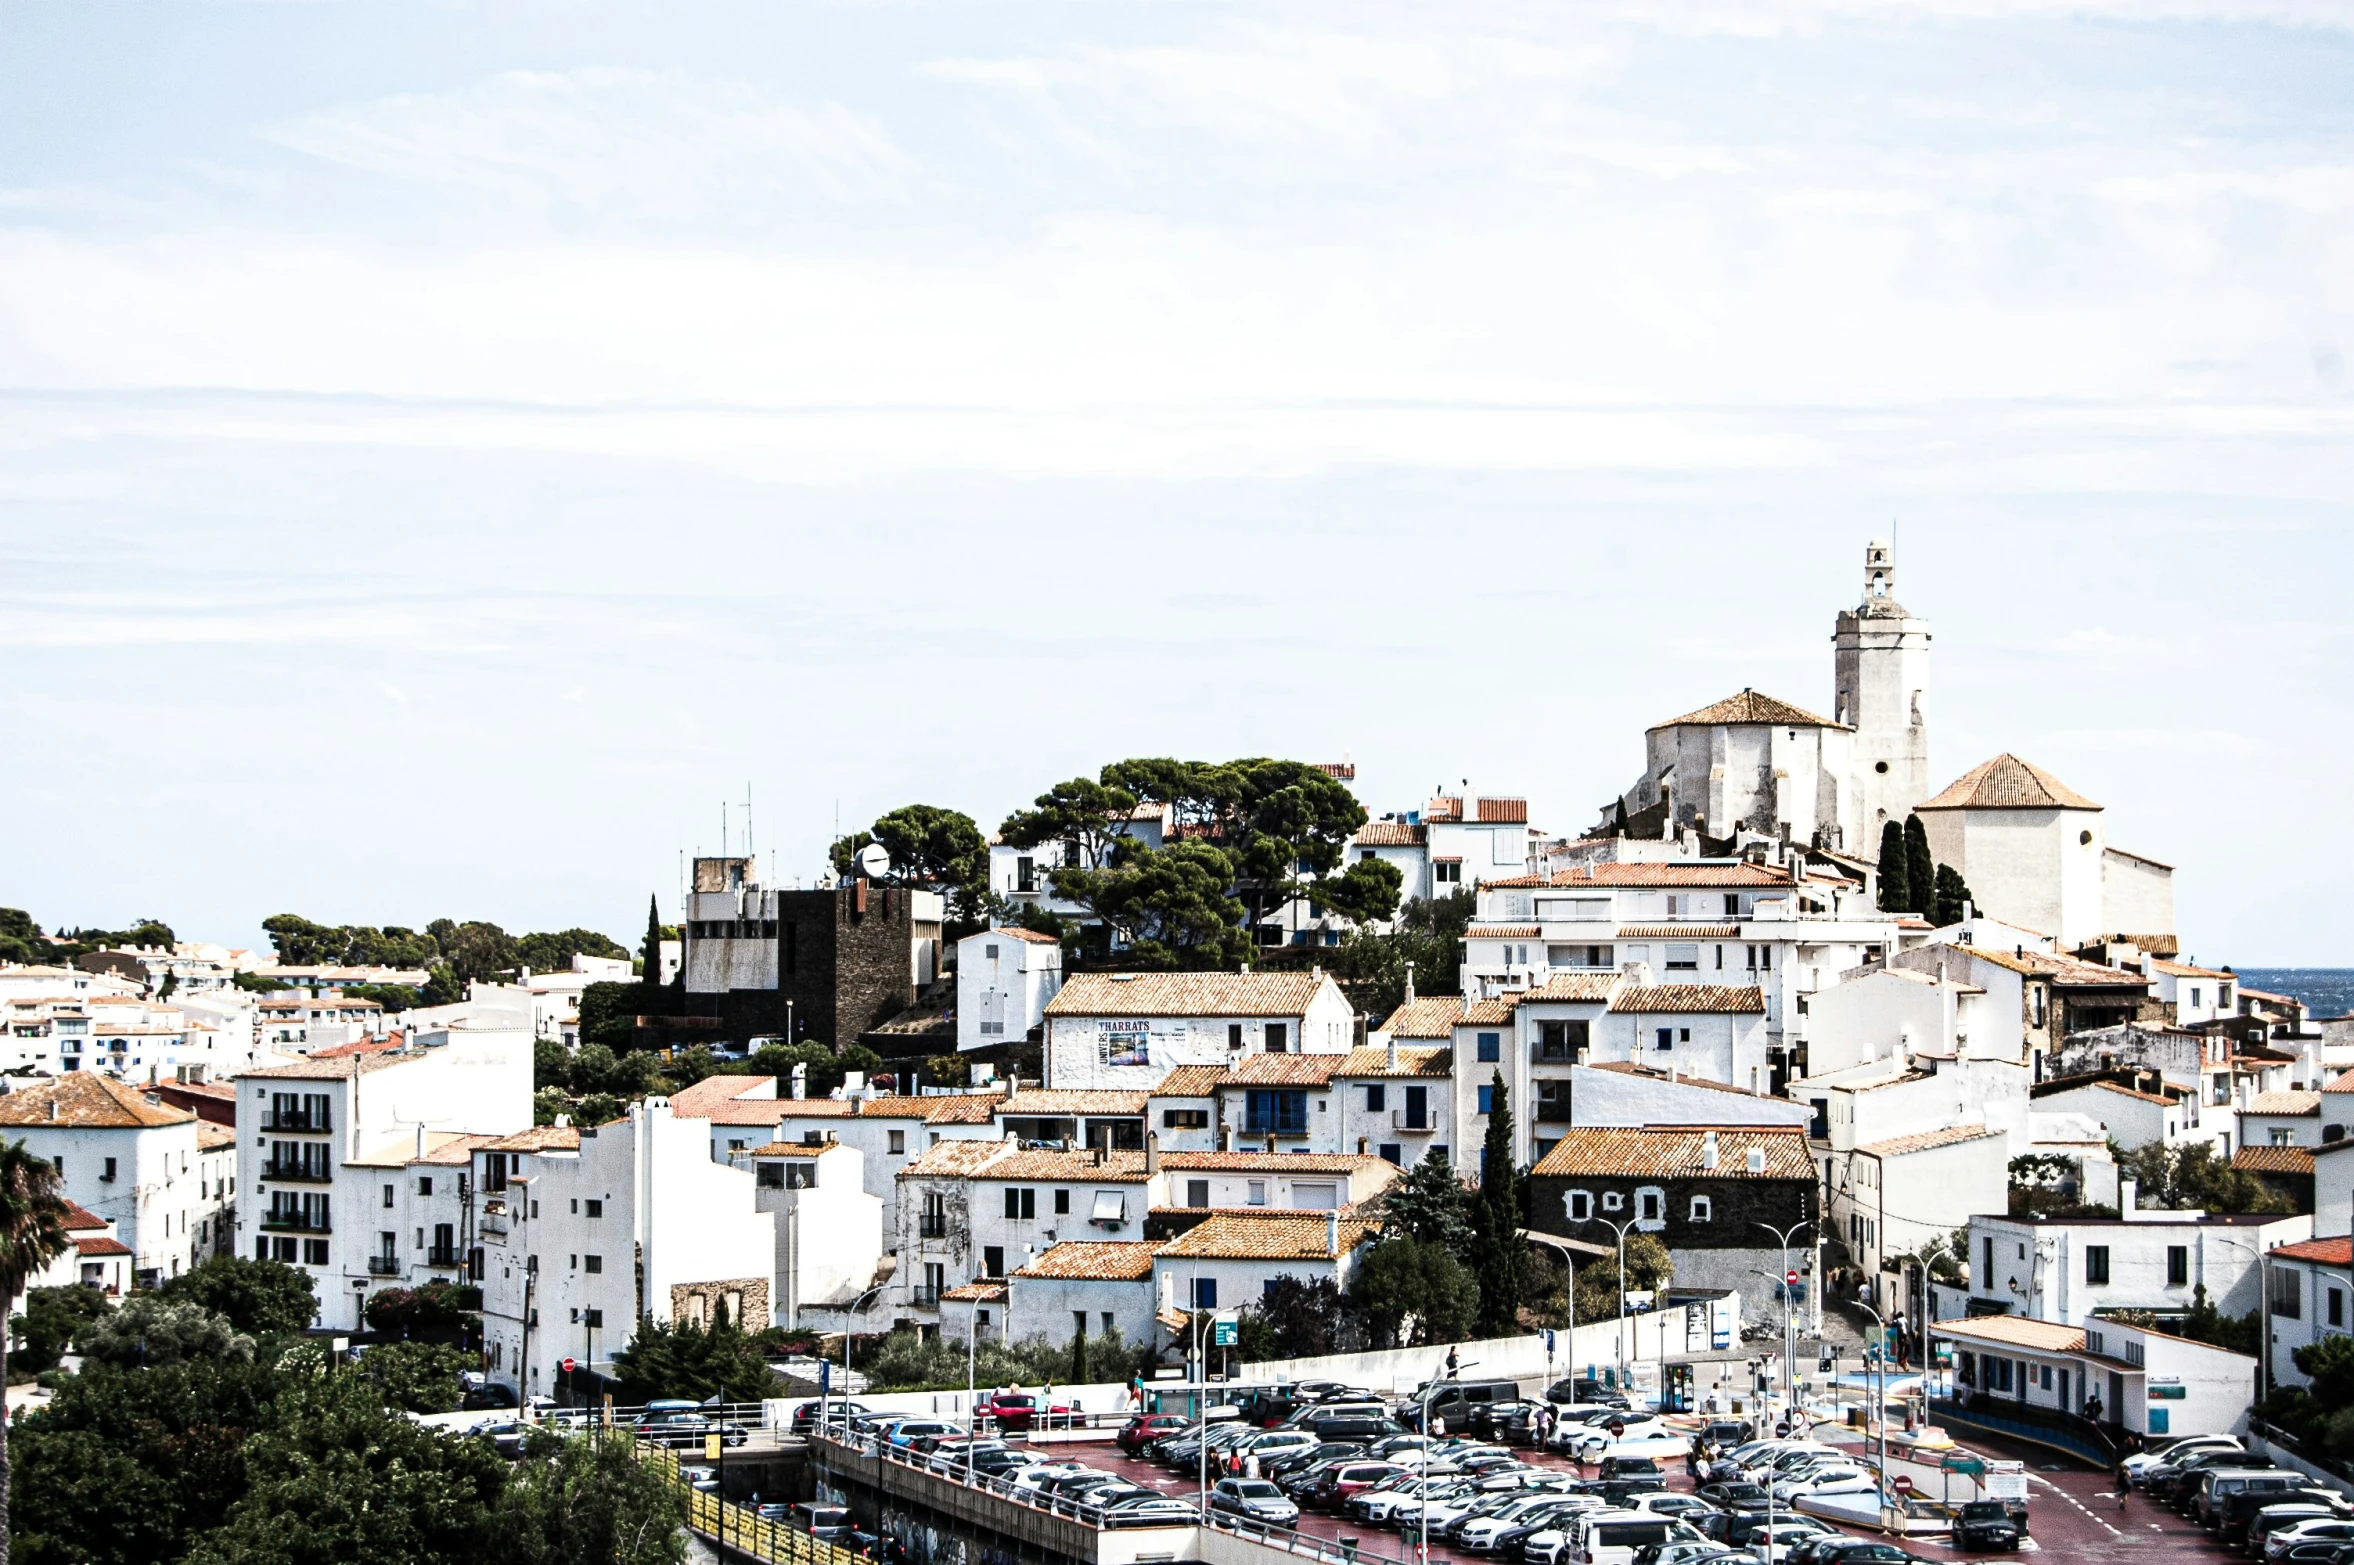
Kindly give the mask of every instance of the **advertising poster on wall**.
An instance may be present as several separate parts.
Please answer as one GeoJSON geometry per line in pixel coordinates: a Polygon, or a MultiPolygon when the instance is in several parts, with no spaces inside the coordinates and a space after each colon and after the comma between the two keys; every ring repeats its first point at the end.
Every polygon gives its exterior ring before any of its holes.
{"type": "Polygon", "coordinates": [[[1142,1067],[1150,1065],[1150,1030],[1147,1022],[1141,1019],[1099,1019],[1099,1058],[1106,1067],[1142,1067]]]}

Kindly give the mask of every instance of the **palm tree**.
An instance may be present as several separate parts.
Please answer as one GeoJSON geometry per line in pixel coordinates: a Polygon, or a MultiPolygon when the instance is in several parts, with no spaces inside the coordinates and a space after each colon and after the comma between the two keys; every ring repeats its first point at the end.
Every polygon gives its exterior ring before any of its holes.
{"type": "MultiPolygon", "coordinates": [[[[13,1301],[39,1272],[68,1248],[66,1203],[60,1193],[58,1171],[50,1161],[32,1155],[22,1141],[0,1143],[0,1298],[13,1301]]],[[[10,1549],[8,1502],[11,1477],[7,1450],[5,1409],[0,1407],[0,1565],[7,1565],[10,1549]]],[[[5,1338],[0,1338],[0,1384],[5,1382],[5,1338]]]]}

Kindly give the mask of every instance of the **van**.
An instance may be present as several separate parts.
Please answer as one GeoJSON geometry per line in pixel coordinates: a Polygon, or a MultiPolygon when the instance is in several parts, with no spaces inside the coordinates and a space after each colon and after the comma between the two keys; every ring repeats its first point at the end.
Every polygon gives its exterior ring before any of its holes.
{"type": "Polygon", "coordinates": [[[848,1535],[854,1524],[853,1514],[846,1506],[804,1502],[793,1506],[791,1526],[816,1538],[831,1541],[848,1535]]]}
{"type": "Polygon", "coordinates": [[[1676,1523],[1667,1516],[1628,1510],[1607,1510],[1574,1517],[1569,1525],[1567,1547],[1563,1555],[1563,1565],[1631,1565],[1638,1551],[1667,1542],[1676,1535],[1676,1523]]]}
{"type": "Polygon", "coordinates": [[[1468,1428],[1470,1412],[1476,1406],[1494,1402],[1517,1401],[1520,1395],[1517,1383],[1510,1381],[1449,1381],[1418,1388],[1415,1397],[1400,1407],[1400,1419],[1411,1427],[1421,1429],[1426,1413],[1432,1428],[1444,1427],[1447,1431],[1460,1431],[1468,1428]],[[1427,1391],[1430,1398],[1426,1407],[1422,1394],[1427,1391]]]}

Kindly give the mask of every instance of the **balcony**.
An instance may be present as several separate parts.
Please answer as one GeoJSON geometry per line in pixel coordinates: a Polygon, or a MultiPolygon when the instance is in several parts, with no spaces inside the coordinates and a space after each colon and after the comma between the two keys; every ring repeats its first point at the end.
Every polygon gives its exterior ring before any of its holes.
{"type": "Polygon", "coordinates": [[[935,1286],[919,1285],[909,1287],[908,1294],[909,1307],[921,1309],[935,1309],[939,1306],[941,1289],[935,1286]]]}
{"type": "Polygon", "coordinates": [[[1436,1117],[1426,1110],[1419,1113],[1403,1109],[1391,1111],[1391,1122],[1394,1129],[1411,1132],[1427,1132],[1438,1129],[1436,1117]]]}
{"type": "Polygon", "coordinates": [[[926,1213],[920,1216],[918,1234],[921,1239],[944,1239],[947,1234],[947,1221],[944,1213],[926,1213]]]}
{"type": "Polygon", "coordinates": [[[1306,1116],[1278,1115],[1274,1116],[1246,1116],[1244,1133],[1254,1135],[1298,1136],[1309,1133],[1306,1116]]]}
{"type": "Polygon", "coordinates": [[[292,1211],[272,1211],[264,1214],[259,1225],[264,1231],[324,1234],[332,1230],[326,1213],[309,1214],[292,1211]]]}
{"type": "Polygon", "coordinates": [[[468,1264],[466,1256],[453,1247],[434,1246],[428,1252],[425,1264],[432,1269],[464,1269],[468,1264]]]}
{"type": "Polygon", "coordinates": [[[1551,1099],[1539,1097],[1534,1104],[1533,1117],[1537,1122],[1567,1124],[1574,1122],[1571,1101],[1566,1098],[1551,1099]]]}
{"type": "Polygon", "coordinates": [[[266,1180],[320,1184],[332,1184],[333,1178],[331,1170],[323,1165],[281,1161],[271,1159],[265,1161],[260,1170],[260,1177],[266,1180]]]}
{"type": "Polygon", "coordinates": [[[495,1237],[503,1242],[509,1232],[510,1226],[508,1216],[503,1209],[486,1210],[480,1221],[481,1232],[486,1236],[495,1237]]]}
{"type": "Polygon", "coordinates": [[[262,1129],[271,1132],[327,1133],[331,1130],[331,1114],[322,1110],[315,1112],[273,1112],[264,1116],[262,1129]]]}
{"type": "Polygon", "coordinates": [[[368,1268],[371,1275],[387,1277],[400,1275],[401,1269],[398,1257],[394,1255],[373,1255],[368,1258],[368,1268]]]}

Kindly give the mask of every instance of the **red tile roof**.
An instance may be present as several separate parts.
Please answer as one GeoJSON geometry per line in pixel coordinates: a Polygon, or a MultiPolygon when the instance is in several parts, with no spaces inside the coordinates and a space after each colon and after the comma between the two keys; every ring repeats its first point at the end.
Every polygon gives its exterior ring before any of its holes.
{"type": "Polygon", "coordinates": [[[1670,984],[1622,989],[1611,1001],[1610,1008],[1614,1014],[1763,1014],[1765,1009],[1761,987],[1688,984],[1670,984]]]}
{"type": "Polygon", "coordinates": [[[1418,847],[1426,844],[1427,828],[1421,825],[1397,821],[1371,821],[1360,827],[1352,839],[1352,845],[1363,847],[1418,847]]]}
{"type": "Polygon", "coordinates": [[[756,1091],[761,1092],[766,1102],[774,1103],[775,1076],[731,1075],[713,1075],[670,1095],[669,1099],[674,1117],[710,1117],[714,1110],[756,1091]]]}
{"type": "Polygon", "coordinates": [[[1150,1095],[1161,1098],[1207,1098],[1213,1096],[1217,1087],[1229,1079],[1228,1067],[1220,1065],[1189,1065],[1172,1068],[1150,1095]]]}
{"type": "Polygon", "coordinates": [[[1191,972],[1177,973],[1081,974],[1071,977],[1044,1009],[1047,1017],[1288,1017],[1301,1015],[1331,980],[1319,974],[1191,972]]]}
{"type": "MultiPolygon", "coordinates": [[[[1461,996],[1432,996],[1418,998],[1400,1005],[1377,1030],[1399,1038],[1451,1039],[1453,1026],[1464,1018],[1465,1003],[1461,996]]],[[[2349,1072],[2347,1079],[2354,1083],[2354,1072],[2349,1072]]]]}
{"type": "Polygon", "coordinates": [[[129,1256],[134,1253],[130,1247],[118,1239],[103,1236],[74,1240],[77,1253],[83,1257],[106,1257],[129,1256]]]}
{"type": "Polygon", "coordinates": [[[2270,1258],[2307,1261],[2343,1267],[2354,1266],[2354,1238],[2340,1236],[2281,1245],[2267,1252],[2270,1258]]]}
{"type": "Polygon", "coordinates": [[[2232,1167],[2259,1174],[2310,1175],[2314,1173],[2314,1155],[2311,1149],[2293,1146],[2254,1145],[2242,1147],[2235,1152],[2232,1161],[2232,1167]]]}
{"type": "Polygon", "coordinates": [[[1898,1137],[1858,1146],[1857,1151],[1881,1157],[1898,1156],[1986,1139],[2006,1137],[2006,1132],[1983,1125],[1970,1125],[1898,1137]]]}
{"type": "Polygon", "coordinates": [[[1067,1241],[1058,1243],[1012,1273],[1017,1278],[1045,1278],[1082,1281],[1138,1281],[1149,1277],[1153,1271],[1156,1245],[1146,1242],[1103,1242],[1067,1241]]]}
{"type": "Polygon", "coordinates": [[[100,1128],[154,1128],[195,1122],[194,1113],[150,1101],[142,1092],[94,1072],[72,1072],[49,1081],[17,1084],[0,1101],[0,1125],[33,1128],[83,1129],[100,1128]]]}
{"type": "Polygon", "coordinates": [[[1234,1067],[1223,1086],[1324,1086],[1345,1066],[1350,1056],[1342,1054],[1261,1054],[1250,1055],[1234,1067]]]}
{"type": "Polygon", "coordinates": [[[1525,824],[1528,819],[1527,799],[1514,797],[1478,797],[1475,802],[1475,821],[1479,823],[1498,824],[1525,824]]]}
{"type": "Polygon", "coordinates": [[[2007,752],[1978,765],[1934,797],[1914,807],[1918,810],[1943,809],[2040,809],[2063,808],[2098,810],[2103,808],[2074,791],[2047,772],[2007,752]]]}
{"type": "Polygon", "coordinates": [[[1444,1077],[1451,1075],[1453,1051],[1445,1047],[1397,1047],[1395,1065],[1389,1062],[1389,1050],[1377,1045],[1353,1050],[1335,1076],[1383,1078],[1444,1077]]]}
{"type": "Polygon", "coordinates": [[[1548,1177],[1696,1177],[1814,1179],[1817,1171],[1803,1129],[1750,1126],[1714,1127],[1719,1153],[1718,1167],[1712,1172],[1702,1170],[1705,1139],[1712,1127],[1570,1128],[1531,1172],[1548,1177]],[[1766,1152],[1763,1174],[1748,1173],[1747,1155],[1754,1146],[1766,1152]]]}
{"type": "Polygon", "coordinates": [[[1806,726],[1841,729],[1847,726],[1745,687],[1741,692],[1702,708],[1652,726],[1653,730],[1682,725],[1723,726],[1751,724],[1783,726],[1806,726]]]}
{"type": "Polygon", "coordinates": [[[1159,1249],[1159,1256],[1175,1259],[1187,1258],[1289,1260],[1332,1260],[1374,1237],[1374,1225],[1359,1219],[1344,1217],[1337,1222],[1338,1252],[1326,1241],[1330,1222],[1323,1212],[1250,1212],[1221,1210],[1159,1249]]]}

